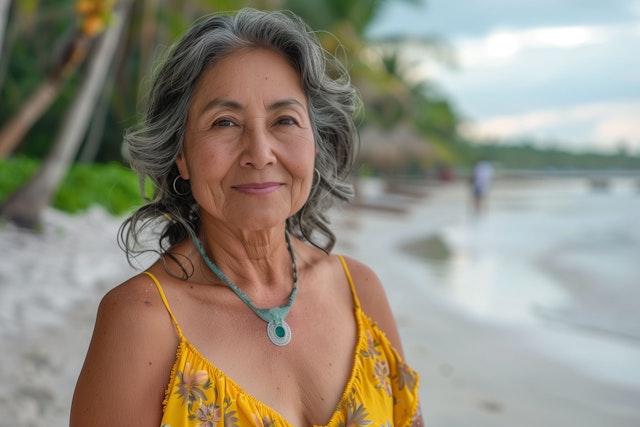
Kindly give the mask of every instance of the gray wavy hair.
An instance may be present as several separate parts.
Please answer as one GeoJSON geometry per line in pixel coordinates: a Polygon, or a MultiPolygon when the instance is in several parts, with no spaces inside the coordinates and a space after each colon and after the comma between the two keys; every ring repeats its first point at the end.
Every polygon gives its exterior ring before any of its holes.
{"type": "Polygon", "coordinates": [[[133,257],[149,250],[163,252],[176,243],[198,234],[201,223],[197,204],[186,182],[180,179],[174,182],[179,175],[176,160],[181,153],[190,101],[198,78],[205,69],[229,54],[246,47],[265,47],[282,53],[299,74],[309,107],[311,123],[318,152],[315,162],[316,173],[309,198],[300,210],[287,220],[287,229],[291,234],[330,253],[337,239],[329,227],[326,211],[337,201],[348,201],[353,195],[353,187],[347,180],[354,165],[358,141],[355,117],[360,101],[345,69],[336,59],[321,48],[316,36],[300,18],[288,12],[269,12],[246,8],[232,15],[210,15],[198,21],[168,50],[152,78],[146,113],[138,126],[128,129],[124,137],[125,148],[128,152],[132,169],[138,173],[143,197],[145,180],[149,179],[153,186],[153,195],[123,223],[119,235],[119,241],[130,263],[133,257]],[[157,232],[158,249],[142,249],[142,235],[151,230],[157,232]]]}

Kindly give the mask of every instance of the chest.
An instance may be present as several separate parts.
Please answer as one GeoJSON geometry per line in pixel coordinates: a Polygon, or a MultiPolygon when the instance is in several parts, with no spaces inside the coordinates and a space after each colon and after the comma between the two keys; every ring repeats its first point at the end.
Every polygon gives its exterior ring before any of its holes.
{"type": "MultiPolygon", "coordinates": [[[[270,408],[294,425],[325,424],[334,412],[342,396],[353,369],[355,351],[358,335],[356,319],[350,294],[325,296],[321,293],[301,292],[286,319],[290,326],[292,334],[291,342],[283,347],[276,346],[268,339],[266,323],[249,310],[243,303],[226,295],[218,296],[215,303],[206,305],[207,314],[194,315],[182,310],[180,321],[184,335],[194,348],[238,389],[270,408]]],[[[191,303],[194,308],[200,305],[191,303]]]]}

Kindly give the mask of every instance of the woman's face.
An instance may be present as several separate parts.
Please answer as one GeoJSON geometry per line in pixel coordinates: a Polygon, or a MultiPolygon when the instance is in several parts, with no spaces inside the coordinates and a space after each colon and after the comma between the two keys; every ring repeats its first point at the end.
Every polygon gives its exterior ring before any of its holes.
{"type": "Polygon", "coordinates": [[[200,206],[203,221],[217,221],[228,227],[246,230],[258,230],[280,225],[303,206],[310,192],[316,151],[306,97],[301,85],[300,77],[281,54],[264,48],[245,48],[230,54],[203,72],[197,83],[189,110],[182,153],[177,162],[182,179],[189,180],[194,197],[200,206]]]}

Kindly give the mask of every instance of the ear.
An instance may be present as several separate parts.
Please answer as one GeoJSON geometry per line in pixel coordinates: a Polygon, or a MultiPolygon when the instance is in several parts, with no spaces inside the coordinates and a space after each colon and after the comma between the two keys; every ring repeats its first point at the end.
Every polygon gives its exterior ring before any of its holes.
{"type": "Polygon", "coordinates": [[[190,176],[183,152],[182,152],[176,160],[176,164],[178,168],[181,177],[185,180],[189,180],[190,176]]]}

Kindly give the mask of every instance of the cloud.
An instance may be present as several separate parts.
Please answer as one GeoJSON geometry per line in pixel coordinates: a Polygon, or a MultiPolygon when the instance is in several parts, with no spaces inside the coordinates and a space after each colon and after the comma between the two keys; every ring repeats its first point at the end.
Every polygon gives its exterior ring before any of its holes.
{"type": "Polygon", "coordinates": [[[629,113],[619,116],[606,118],[602,120],[595,126],[594,133],[595,137],[599,140],[606,141],[623,141],[627,143],[631,142],[636,152],[640,153],[640,129],[639,110],[634,113],[629,113]]]}
{"type": "Polygon", "coordinates": [[[454,51],[457,67],[451,68],[436,60],[431,52],[407,44],[402,51],[409,63],[417,64],[413,69],[416,80],[426,80],[448,97],[456,111],[470,123],[466,128],[475,135],[503,138],[521,138],[550,142],[576,150],[617,150],[622,140],[640,155],[640,56],[634,54],[640,44],[640,0],[584,0],[578,3],[570,0],[542,0],[535,2],[515,2],[508,0],[429,0],[417,10],[406,7],[399,20],[401,8],[389,8],[393,13],[384,16],[387,30],[393,27],[407,33],[417,32],[442,34],[454,51]]]}
{"type": "Polygon", "coordinates": [[[485,35],[494,29],[508,27],[518,29],[541,27],[608,24],[612,25],[636,22],[640,14],[640,2],[636,0],[539,0],[531,2],[507,0],[421,0],[417,5],[412,2],[387,2],[370,30],[372,36],[381,36],[393,34],[435,34],[448,38],[462,35],[475,37],[485,35]]]}
{"type": "Polygon", "coordinates": [[[640,101],[621,101],[588,104],[565,108],[533,111],[521,114],[498,116],[466,124],[463,131],[467,136],[480,139],[531,139],[546,143],[553,141],[568,142],[569,148],[594,149],[609,151],[616,150],[622,142],[633,152],[640,153],[640,101]]]}
{"type": "Polygon", "coordinates": [[[610,26],[581,25],[567,26],[552,26],[523,29],[496,28],[484,36],[471,38],[467,37],[458,38],[453,40],[459,59],[462,68],[504,66],[505,62],[500,59],[525,54],[532,50],[551,49],[569,49],[614,43],[618,40],[631,38],[636,39],[640,38],[638,24],[630,24],[610,26]]]}

